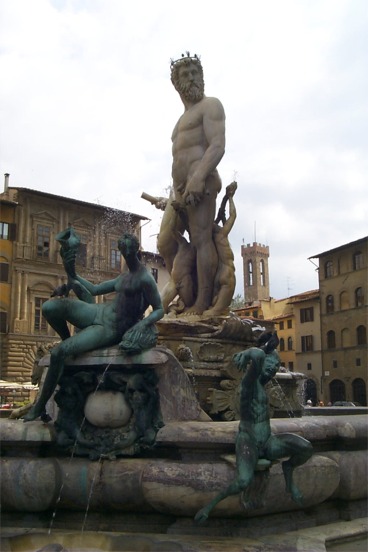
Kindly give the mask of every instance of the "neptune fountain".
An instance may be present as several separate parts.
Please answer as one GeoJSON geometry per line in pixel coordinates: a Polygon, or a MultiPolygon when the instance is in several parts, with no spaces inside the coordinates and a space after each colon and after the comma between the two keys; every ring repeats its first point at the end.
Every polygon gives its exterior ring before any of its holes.
{"type": "Polygon", "coordinates": [[[227,237],[236,217],[234,198],[236,182],[228,186],[216,218],[216,200],[222,184],[217,169],[225,148],[225,114],[219,99],[204,96],[203,71],[199,57],[188,53],[171,64],[171,78],[185,108],[173,131],[173,190],[169,198],[143,197],[164,210],[158,244],[170,274],[170,282],[160,295],[154,281],[139,259],[137,238],[126,233],[118,243],[127,268],[114,280],[94,285],[76,273],[75,260],[80,240],[71,226],[57,236],[68,281],[44,305],[43,314],[62,340],[39,362],[47,371],[39,396],[22,419],[1,420],[1,482],[2,528],[1,550],[38,552],[47,550],[134,551],[326,550],[327,543],[367,532],[366,511],[367,485],[367,415],[308,416],[271,419],[267,386],[279,369],[278,337],[271,327],[260,329],[233,316],[229,308],[235,285],[233,254],[227,237]],[[202,397],[211,392],[205,378],[213,382],[214,365],[220,375],[239,373],[238,419],[213,421],[202,397]],[[113,301],[95,304],[95,296],[113,292],[113,301]]]}

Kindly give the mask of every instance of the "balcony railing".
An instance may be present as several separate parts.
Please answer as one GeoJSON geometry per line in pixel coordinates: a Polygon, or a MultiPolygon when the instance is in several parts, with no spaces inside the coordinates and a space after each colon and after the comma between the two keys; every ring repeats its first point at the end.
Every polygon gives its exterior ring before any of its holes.
{"type": "Polygon", "coordinates": [[[53,263],[62,264],[61,258],[57,251],[50,251],[48,256],[39,256],[37,246],[16,242],[14,250],[14,256],[16,260],[22,259],[24,260],[39,261],[49,263],[53,263]]]}
{"type": "MultiPolygon", "coordinates": [[[[62,265],[62,261],[58,250],[50,251],[49,256],[45,257],[38,254],[37,246],[34,245],[17,242],[14,245],[14,256],[15,260],[21,260],[38,261],[42,263],[52,263],[62,265]]],[[[78,257],[76,260],[76,267],[80,272],[87,271],[96,271],[113,272],[120,273],[120,263],[114,268],[111,267],[105,256],[97,255],[89,257],[87,253],[86,263],[78,262],[78,257]]]]}

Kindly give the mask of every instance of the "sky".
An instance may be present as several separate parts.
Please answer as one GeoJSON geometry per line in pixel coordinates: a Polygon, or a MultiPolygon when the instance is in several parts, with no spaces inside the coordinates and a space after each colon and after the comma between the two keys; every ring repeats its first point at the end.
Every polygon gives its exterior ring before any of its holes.
{"type": "Polygon", "coordinates": [[[237,285],[235,294],[244,295],[241,245],[256,242],[270,246],[270,295],[277,299],[318,288],[318,276],[315,265],[307,258],[363,237],[368,233],[368,13],[366,0],[229,0],[225,2],[189,0],[179,3],[167,0],[0,0],[0,171],[10,174],[10,186],[25,187],[133,212],[149,218],[142,230],[144,250],[155,251],[162,213],[140,197],[143,191],[154,196],[166,196],[171,185],[171,133],[184,108],[170,81],[170,60],[179,58],[186,50],[199,55],[203,63],[206,95],[219,98],[226,112],[226,152],[218,168],[224,188],[235,179],[239,185],[235,198],[237,219],[229,237],[235,258],[237,285]]]}

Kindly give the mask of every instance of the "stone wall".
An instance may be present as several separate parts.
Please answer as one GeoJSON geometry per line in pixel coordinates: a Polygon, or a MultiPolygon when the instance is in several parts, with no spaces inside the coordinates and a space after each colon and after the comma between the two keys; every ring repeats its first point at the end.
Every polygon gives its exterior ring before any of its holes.
{"type": "MultiPolygon", "coordinates": [[[[4,456],[1,460],[2,505],[3,511],[44,512],[51,510],[58,504],[59,516],[63,510],[85,511],[88,506],[89,512],[110,511],[140,515],[144,512],[173,516],[176,520],[193,517],[197,510],[231,482],[235,474],[234,443],[238,424],[234,422],[175,422],[166,424],[158,433],[156,451],[144,458],[124,458],[107,461],[92,462],[86,459],[55,456],[53,427],[37,422],[29,422],[1,420],[2,447],[4,456]],[[39,457],[41,450],[44,458],[39,457]]],[[[245,509],[241,495],[229,497],[217,506],[210,520],[213,524],[215,519],[251,518],[284,512],[304,512],[328,503],[347,508],[350,503],[361,503],[366,500],[368,479],[366,458],[367,438],[367,415],[350,416],[312,417],[289,420],[272,420],[273,433],[294,432],[312,441],[315,452],[311,459],[295,472],[296,483],[304,495],[304,506],[294,503],[285,491],[281,463],[274,464],[267,474],[257,473],[261,502],[255,509],[245,509]]]]}

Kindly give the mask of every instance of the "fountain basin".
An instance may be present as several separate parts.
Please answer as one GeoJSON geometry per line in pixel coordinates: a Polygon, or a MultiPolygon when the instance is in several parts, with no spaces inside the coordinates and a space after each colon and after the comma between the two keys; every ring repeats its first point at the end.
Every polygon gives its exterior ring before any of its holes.
{"type": "MultiPolygon", "coordinates": [[[[58,503],[58,509],[85,511],[87,507],[92,511],[110,510],[140,513],[144,511],[177,516],[192,516],[222,488],[228,485],[235,476],[235,458],[234,443],[238,422],[182,422],[168,423],[158,431],[155,450],[150,453],[148,458],[125,458],[92,462],[86,458],[71,458],[55,455],[53,433],[41,422],[24,423],[16,420],[1,420],[3,457],[1,461],[2,511],[37,512],[48,511],[58,503]],[[43,459],[29,453],[43,445],[43,459]]],[[[305,507],[320,504],[329,499],[357,500],[366,498],[368,482],[366,456],[367,417],[363,415],[346,417],[314,417],[271,420],[273,433],[294,432],[313,442],[315,453],[307,463],[295,471],[296,482],[305,496],[305,507]]],[[[245,517],[300,509],[285,492],[280,462],[269,469],[264,495],[264,504],[257,509],[245,510],[240,496],[230,497],[218,505],[213,515],[220,517],[240,516],[245,517]]],[[[265,477],[259,473],[256,478],[265,477]]]]}
{"type": "Polygon", "coordinates": [[[254,537],[244,535],[235,537],[227,536],[212,536],[200,534],[192,535],[177,535],[173,534],[163,535],[148,533],[140,535],[127,532],[110,533],[106,532],[89,532],[55,531],[49,534],[45,531],[32,531],[22,535],[20,530],[5,531],[1,540],[1,552],[39,552],[42,547],[54,545],[54,551],[56,543],[69,552],[105,552],[109,551],[124,552],[225,552],[232,550],[252,550],[253,552],[297,550],[321,551],[329,550],[329,543],[345,543],[345,551],[349,551],[356,549],[351,547],[358,538],[362,542],[367,540],[368,524],[367,519],[359,519],[349,522],[345,521],[283,533],[265,534],[254,537]]]}
{"type": "MultiPolygon", "coordinates": [[[[164,426],[157,430],[154,444],[139,454],[119,450],[119,457],[103,455],[93,461],[87,457],[77,457],[61,446],[53,424],[4,419],[0,420],[2,458],[1,471],[2,528],[11,531],[15,526],[27,530],[45,530],[53,523],[53,530],[133,532],[145,550],[164,550],[165,542],[170,542],[171,550],[211,550],[209,541],[190,541],[190,537],[209,535],[217,541],[212,550],[226,550],[225,534],[234,539],[282,532],[284,536],[294,530],[366,516],[367,480],[367,466],[366,459],[368,418],[365,414],[272,419],[271,424],[272,433],[296,433],[312,443],[315,452],[307,463],[295,470],[295,480],[305,498],[302,506],[294,503],[286,491],[280,462],[256,473],[252,498],[261,499],[251,508],[244,506],[241,495],[229,497],[217,506],[204,528],[194,525],[193,516],[205,504],[232,481],[235,475],[235,440],[238,429],[238,421],[214,422],[202,410],[189,380],[176,356],[164,347],[159,348],[134,357],[123,356],[113,349],[98,351],[71,361],[66,370],[72,375],[84,366],[89,374],[104,374],[109,365],[119,384],[121,377],[129,379],[131,374],[153,371],[157,374],[161,413],[164,426]],[[169,540],[169,534],[187,537],[169,540]],[[160,538],[151,540],[150,533],[158,533],[160,538]]],[[[205,346],[199,354],[214,355],[221,350],[205,346]]],[[[116,543],[103,541],[101,550],[113,550],[116,543]]],[[[15,540],[13,550],[21,550],[15,540]]]]}

